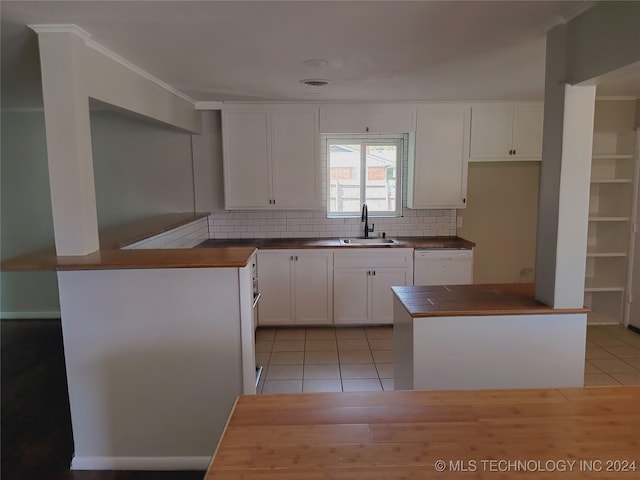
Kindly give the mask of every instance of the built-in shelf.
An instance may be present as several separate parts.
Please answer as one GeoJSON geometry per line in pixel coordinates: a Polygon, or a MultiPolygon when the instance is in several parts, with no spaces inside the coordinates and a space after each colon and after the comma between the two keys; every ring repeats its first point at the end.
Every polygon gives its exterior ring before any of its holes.
{"type": "Polygon", "coordinates": [[[631,219],[629,217],[607,216],[590,216],[588,220],[590,221],[588,222],[627,222],[631,219]]]}
{"type": "Polygon", "coordinates": [[[586,257],[590,258],[611,257],[626,257],[628,254],[628,252],[618,251],[590,251],[588,248],[587,253],[586,257]]]}
{"type": "Polygon", "coordinates": [[[617,159],[615,160],[624,159],[632,159],[634,158],[632,154],[597,154],[599,155],[594,155],[593,154],[592,159],[596,160],[617,159]]]}
{"type": "Polygon", "coordinates": [[[636,162],[635,101],[596,100],[595,109],[589,200],[589,216],[585,273],[584,303],[593,311],[588,315],[588,324],[622,324],[629,311],[627,297],[629,264],[632,260],[632,219],[636,218],[635,212],[638,166],[636,162]]]}
{"type": "Polygon", "coordinates": [[[591,178],[591,184],[632,184],[633,182],[634,181],[630,178],[591,178]]]}
{"type": "Polygon", "coordinates": [[[585,292],[623,292],[625,288],[623,287],[625,286],[586,286],[589,282],[586,282],[585,287],[585,292]]]}
{"type": "Polygon", "coordinates": [[[620,322],[618,318],[614,317],[601,313],[593,311],[587,314],[587,320],[588,324],[593,325],[618,325],[620,322]]]}

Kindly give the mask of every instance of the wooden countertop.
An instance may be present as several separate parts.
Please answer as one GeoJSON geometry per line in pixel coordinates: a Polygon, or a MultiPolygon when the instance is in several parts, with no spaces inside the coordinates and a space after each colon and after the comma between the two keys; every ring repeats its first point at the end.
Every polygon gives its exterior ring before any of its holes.
{"type": "Polygon", "coordinates": [[[390,237],[398,241],[397,244],[382,246],[353,245],[345,246],[340,245],[339,238],[280,238],[258,239],[213,239],[205,241],[200,247],[239,246],[253,246],[260,249],[296,249],[319,248],[378,248],[428,248],[451,249],[471,249],[476,245],[472,242],[460,237],[442,237],[390,237]]]}
{"type": "Polygon", "coordinates": [[[245,267],[255,251],[255,247],[249,246],[227,247],[208,249],[189,248],[185,249],[132,249],[122,250],[120,247],[197,220],[208,214],[169,214],[131,223],[106,230],[100,234],[100,250],[84,256],[57,256],[53,247],[19,256],[2,262],[2,271],[69,270],[136,269],[161,268],[190,268],[245,267]]]}
{"type": "Polygon", "coordinates": [[[629,480],[640,478],[640,386],[620,386],[556,389],[449,391],[413,391],[239,396],[204,480],[319,480],[474,479],[501,480],[519,478],[568,480],[572,479],[629,480]],[[467,471],[453,471],[456,464],[467,471]],[[587,472],[588,466],[602,471],[587,472]]]}
{"type": "MultiPolygon", "coordinates": [[[[212,248],[159,249],[139,249],[121,250],[122,247],[157,234],[173,229],[207,216],[207,213],[178,213],[158,216],[107,229],[100,232],[100,250],[84,256],[56,256],[55,249],[51,247],[3,261],[1,267],[6,271],[68,270],[129,269],[162,268],[185,268],[242,267],[246,265],[256,249],[362,248],[362,246],[340,246],[338,238],[313,239],[307,238],[249,239],[208,240],[199,246],[212,248]]],[[[411,248],[473,248],[475,244],[459,237],[399,237],[396,245],[376,248],[402,247],[411,248]]]]}
{"type": "Polygon", "coordinates": [[[590,311],[586,308],[568,309],[554,309],[536,300],[534,284],[475,284],[471,285],[425,286],[400,286],[392,287],[392,291],[412,317],[457,316],[533,314],[576,313],[585,313],[590,311]]]}

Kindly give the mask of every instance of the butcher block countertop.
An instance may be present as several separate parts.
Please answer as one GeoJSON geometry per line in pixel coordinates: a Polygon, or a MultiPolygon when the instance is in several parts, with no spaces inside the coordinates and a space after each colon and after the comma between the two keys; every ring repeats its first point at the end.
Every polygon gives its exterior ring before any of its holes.
{"type": "Polygon", "coordinates": [[[412,317],[461,316],[532,314],[577,313],[586,313],[590,310],[585,308],[569,309],[554,309],[536,300],[534,284],[485,284],[434,286],[398,286],[392,287],[393,292],[412,317]]]}
{"type": "Polygon", "coordinates": [[[336,480],[469,479],[503,480],[517,478],[568,480],[572,479],[631,480],[640,477],[640,386],[618,386],[557,389],[365,392],[243,396],[238,399],[204,480],[309,480],[332,479],[336,480]]]}
{"type": "Polygon", "coordinates": [[[2,271],[57,270],[61,271],[68,270],[144,269],[153,268],[194,268],[245,267],[255,251],[254,246],[235,246],[210,249],[187,248],[183,249],[120,249],[121,247],[205,217],[208,214],[194,214],[168,214],[109,229],[100,233],[100,243],[101,247],[98,251],[82,256],[56,256],[54,247],[52,247],[10,259],[2,263],[2,271]]]}
{"type": "MultiPolygon", "coordinates": [[[[208,213],[176,213],[163,215],[100,231],[100,250],[83,256],[56,256],[54,246],[3,261],[1,267],[5,271],[130,269],[163,268],[188,268],[245,267],[256,249],[288,249],[331,248],[346,249],[361,248],[362,246],[341,246],[338,238],[315,239],[311,238],[246,239],[216,239],[206,240],[195,248],[167,249],[122,249],[122,247],[206,217],[208,213]]],[[[472,249],[476,244],[459,237],[400,237],[397,244],[383,247],[377,246],[372,248],[439,248],[472,249]]]]}
{"type": "Polygon", "coordinates": [[[212,239],[206,241],[198,247],[236,246],[240,245],[251,246],[261,249],[299,249],[322,248],[337,248],[341,249],[368,248],[384,249],[387,248],[428,248],[451,249],[470,249],[474,247],[474,243],[460,237],[388,237],[399,241],[395,244],[382,246],[360,245],[352,245],[346,246],[340,245],[339,238],[281,238],[259,239],[212,239]]]}

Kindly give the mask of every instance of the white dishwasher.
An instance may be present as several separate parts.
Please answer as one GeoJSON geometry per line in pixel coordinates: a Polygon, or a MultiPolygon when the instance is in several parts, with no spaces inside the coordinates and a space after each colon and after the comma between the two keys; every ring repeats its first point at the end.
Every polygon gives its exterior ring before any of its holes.
{"type": "Polygon", "coordinates": [[[414,285],[442,285],[469,284],[473,283],[473,249],[414,249],[414,285]]]}

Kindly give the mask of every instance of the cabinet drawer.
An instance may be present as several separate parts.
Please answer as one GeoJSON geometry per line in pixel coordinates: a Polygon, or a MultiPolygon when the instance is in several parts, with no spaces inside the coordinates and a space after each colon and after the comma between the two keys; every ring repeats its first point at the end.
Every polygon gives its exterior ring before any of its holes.
{"type": "Polygon", "coordinates": [[[364,248],[351,251],[336,251],[334,255],[334,268],[381,267],[407,267],[412,266],[413,260],[413,249],[405,248],[395,248],[391,249],[385,248],[364,248]]]}

